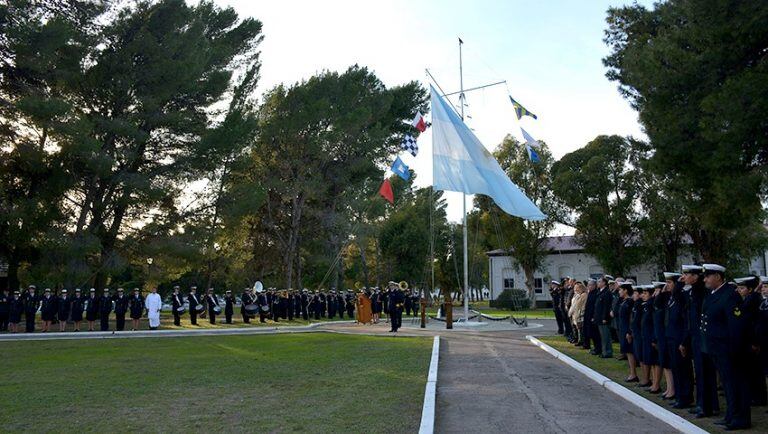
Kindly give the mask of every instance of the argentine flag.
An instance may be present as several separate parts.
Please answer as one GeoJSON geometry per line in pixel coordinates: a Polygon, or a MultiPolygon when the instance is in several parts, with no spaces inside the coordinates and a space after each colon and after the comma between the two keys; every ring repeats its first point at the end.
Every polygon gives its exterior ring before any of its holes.
{"type": "Polygon", "coordinates": [[[546,216],[536,206],[509,178],[492,155],[432,86],[430,86],[432,113],[433,168],[433,185],[435,189],[462,192],[466,194],[484,194],[492,198],[498,206],[508,214],[531,220],[543,220],[546,216]]]}

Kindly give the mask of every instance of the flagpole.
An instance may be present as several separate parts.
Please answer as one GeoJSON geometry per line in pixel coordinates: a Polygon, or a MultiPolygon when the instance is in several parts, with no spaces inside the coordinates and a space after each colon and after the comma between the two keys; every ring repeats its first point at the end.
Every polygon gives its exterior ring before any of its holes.
{"type": "MultiPolygon", "coordinates": [[[[468,240],[467,219],[466,198],[466,194],[462,192],[463,216],[463,252],[464,250],[463,261],[464,289],[463,294],[464,301],[463,305],[464,317],[465,321],[469,321],[469,314],[468,303],[469,295],[468,272],[468,240]]],[[[460,84],[459,99],[461,120],[464,121],[464,99],[465,99],[463,83],[463,68],[462,49],[463,41],[459,37],[459,54],[460,84]]]]}

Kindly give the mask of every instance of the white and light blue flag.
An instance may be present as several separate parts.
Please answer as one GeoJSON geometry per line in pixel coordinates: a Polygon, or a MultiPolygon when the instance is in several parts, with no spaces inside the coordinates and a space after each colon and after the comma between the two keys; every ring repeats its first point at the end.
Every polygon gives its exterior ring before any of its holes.
{"type": "Polygon", "coordinates": [[[530,159],[533,163],[539,163],[540,159],[538,155],[532,146],[526,144],[526,148],[530,159]]]}
{"type": "Polygon", "coordinates": [[[408,181],[410,177],[409,167],[401,161],[399,155],[393,163],[391,167],[392,172],[400,176],[403,180],[408,181]]]}
{"type": "Polygon", "coordinates": [[[509,178],[492,155],[439,94],[430,85],[432,112],[433,169],[433,185],[435,189],[462,192],[468,194],[484,194],[492,198],[498,206],[508,214],[531,220],[543,220],[546,216],[536,206],[509,178]]]}

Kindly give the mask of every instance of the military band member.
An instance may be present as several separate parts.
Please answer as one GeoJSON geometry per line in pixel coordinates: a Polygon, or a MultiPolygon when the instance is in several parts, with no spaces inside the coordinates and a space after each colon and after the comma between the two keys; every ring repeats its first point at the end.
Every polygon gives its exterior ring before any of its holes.
{"type": "Polygon", "coordinates": [[[343,292],[344,291],[339,290],[336,296],[336,303],[340,319],[343,319],[346,305],[345,302],[345,298],[343,292]]]}
{"type": "Polygon", "coordinates": [[[178,309],[183,306],[183,301],[182,297],[180,293],[180,286],[174,286],[173,293],[171,298],[172,304],[172,313],[174,320],[174,326],[181,326],[180,320],[181,314],[178,309]]]}
{"type": "Polygon", "coordinates": [[[419,291],[414,291],[412,295],[413,317],[417,317],[420,311],[421,307],[421,297],[419,291]]]}
{"type": "Polygon", "coordinates": [[[142,296],[139,288],[134,288],[133,294],[130,298],[129,303],[130,316],[132,321],[132,331],[138,330],[140,327],[140,320],[143,314],[145,308],[145,304],[143,296],[142,296]]]}
{"type": "Polygon", "coordinates": [[[198,307],[201,303],[196,293],[196,286],[192,286],[190,289],[190,292],[187,298],[189,308],[190,320],[191,324],[196,326],[197,324],[198,307]]]}
{"type": "Polygon", "coordinates": [[[725,394],[727,407],[724,419],[714,423],[725,426],[729,430],[751,428],[751,418],[748,379],[746,366],[748,342],[745,338],[744,316],[741,310],[742,301],[735,288],[725,282],[725,267],[717,264],[704,264],[704,284],[710,292],[704,299],[701,318],[702,352],[712,358],[717,369],[725,394]]]}
{"type": "Polygon", "coordinates": [[[57,308],[56,297],[53,296],[50,288],[46,288],[43,296],[41,300],[41,308],[40,306],[41,318],[43,323],[42,332],[48,332],[51,324],[54,319],[57,312],[57,308]]]}
{"type": "Polygon", "coordinates": [[[345,299],[347,315],[350,319],[355,319],[355,305],[356,299],[353,289],[348,289],[345,299]]]}
{"type": "Polygon", "coordinates": [[[19,324],[21,321],[21,317],[24,312],[24,302],[21,296],[21,291],[15,290],[11,299],[9,302],[9,330],[13,333],[17,333],[19,330],[19,324]]]}
{"type": "Polygon", "coordinates": [[[6,331],[8,330],[10,311],[10,302],[12,298],[9,293],[9,290],[5,287],[0,294],[0,331],[6,331]]]}
{"type": "Polygon", "coordinates": [[[224,311],[225,317],[225,324],[232,324],[232,318],[234,310],[235,300],[231,290],[226,290],[224,299],[225,303],[225,307],[224,311]]]}
{"type": "Polygon", "coordinates": [[[246,288],[243,293],[241,297],[241,307],[240,309],[244,324],[245,323],[250,323],[250,317],[244,308],[247,306],[254,303],[254,298],[251,293],[251,288],[246,288]]]}
{"type": "Polygon", "coordinates": [[[322,306],[320,298],[320,291],[315,291],[310,302],[314,316],[314,320],[319,320],[322,315],[322,306]]]}
{"type": "Polygon", "coordinates": [[[213,288],[209,288],[206,297],[206,302],[209,319],[210,324],[216,324],[216,308],[219,308],[220,312],[220,307],[218,298],[215,294],[213,288]]]}
{"type": "Polygon", "coordinates": [[[68,295],[67,289],[62,289],[60,296],[57,302],[57,306],[58,310],[57,316],[59,323],[59,332],[65,332],[67,323],[70,318],[71,305],[71,301],[68,295]]]}
{"type": "Polygon", "coordinates": [[[267,296],[262,290],[258,290],[260,291],[256,291],[256,295],[253,302],[258,306],[260,323],[265,323],[269,312],[269,304],[267,296]]]}
{"type": "Polygon", "coordinates": [[[302,314],[302,296],[301,292],[302,291],[297,290],[293,291],[293,300],[294,318],[298,319],[301,318],[302,314]]]}
{"type": "Polygon", "coordinates": [[[125,327],[125,318],[128,308],[129,301],[127,296],[125,296],[123,288],[117,288],[117,294],[113,298],[115,315],[116,319],[116,331],[123,331],[125,327]]]}
{"type": "Polygon", "coordinates": [[[35,331],[36,314],[41,304],[41,297],[36,294],[36,285],[30,285],[24,299],[24,309],[26,325],[25,332],[30,333],[35,331]]]}
{"type": "Polygon", "coordinates": [[[99,300],[98,304],[99,308],[100,330],[103,331],[109,331],[109,316],[113,309],[112,299],[109,288],[104,288],[103,293],[99,300]]]}
{"type": "Polygon", "coordinates": [[[85,310],[86,314],[86,319],[88,323],[88,331],[94,331],[95,321],[98,317],[98,299],[95,293],[95,288],[90,288],[88,297],[86,301],[86,306],[85,310]]]}
{"type": "Polygon", "coordinates": [[[289,321],[293,321],[295,308],[294,309],[295,301],[294,292],[292,289],[287,291],[286,296],[284,312],[287,314],[287,318],[289,321]]]}
{"type": "Polygon", "coordinates": [[[81,293],[81,289],[76,287],[74,295],[71,299],[70,308],[70,315],[71,319],[74,324],[73,328],[75,332],[79,332],[81,323],[83,319],[83,314],[85,306],[85,300],[81,293]]]}
{"type": "Polygon", "coordinates": [[[306,288],[302,291],[300,298],[301,297],[300,301],[301,305],[301,316],[303,320],[307,321],[309,318],[309,301],[310,297],[306,288]]]}
{"type": "Polygon", "coordinates": [[[391,332],[397,332],[402,324],[402,318],[403,306],[405,301],[405,297],[401,289],[396,284],[391,287],[388,299],[389,305],[388,311],[391,318],[391,332]]]}

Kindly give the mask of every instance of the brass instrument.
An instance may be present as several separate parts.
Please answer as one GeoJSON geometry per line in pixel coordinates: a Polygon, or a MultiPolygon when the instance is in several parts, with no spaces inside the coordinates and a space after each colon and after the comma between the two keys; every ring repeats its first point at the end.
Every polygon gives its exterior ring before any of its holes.
{"type": "Polygon", "coordinates": [[[405,281],[400,281],[398,285],[401,290],[406,291],[404,290],[408,289],[408,283],[405,281]]]}

